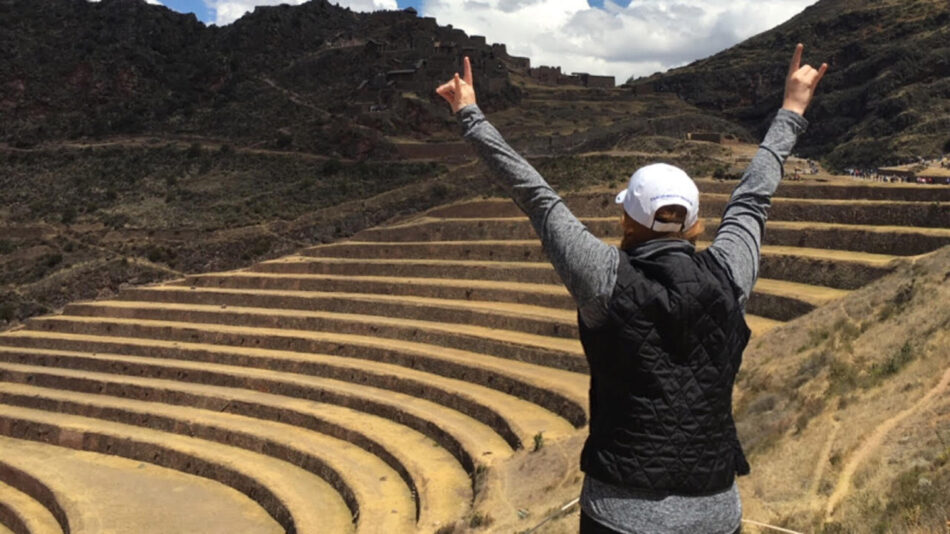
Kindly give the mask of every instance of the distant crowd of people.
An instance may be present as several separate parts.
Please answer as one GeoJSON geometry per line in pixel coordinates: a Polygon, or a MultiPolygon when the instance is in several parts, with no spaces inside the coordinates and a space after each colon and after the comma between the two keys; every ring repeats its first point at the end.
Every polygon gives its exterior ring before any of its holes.
{"type": "Polygon", "coordinates": [[[820,168],[817,162],[812,160],[806,160],[807,169],[800,167],[796,167],[792,175],[787,179],[794,181],[803,180],[802,175],[816,175],[820,172],[820,168]]]}
{"type": "Polygon", "coordinates": [[[904,181],[905,177],[903,177],[879,173],[877,169],[866,169],[848,168],[846,170],[853,179],[857,179],[869,181],[889,183],[898,183],[904,181]]]}
{"type": "MultiPolygon", "coordinates": [[[[948,184],[950,184],[950,177],[940,177],[928,176],[925,171],[920,175],[916,172],[909,170],[905,173],[896,174],[892,172],[887,172],[879,168],[847,168],[846,172],[854,179],[869,181],[888,183],[948,184]]],[[[945,154],[939,158],[929,159],[919,157],[904,164],[915,165],[921,170],[936,168],[950,169],[950,154],[945,154]]]]}

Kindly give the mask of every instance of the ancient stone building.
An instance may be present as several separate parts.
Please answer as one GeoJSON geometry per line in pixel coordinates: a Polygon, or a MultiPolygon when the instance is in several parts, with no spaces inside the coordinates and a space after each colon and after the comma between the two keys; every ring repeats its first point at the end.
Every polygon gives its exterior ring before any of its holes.
{"type": "Polygon", "coordinates": [[[562,74],[561,73],[560,67],[540,66],[529,70],[530,77],[543,84],[557,85],[558,81],[562,74]]]}
{"type": "Polygon", "coordinates": [[[572,76],[579,77],[582,85],[586,87],[594,87],[611,88],[615,87],[615,78],[612,76],[605,76],[591,75],[587,73],[573,73],[572,76]]]}

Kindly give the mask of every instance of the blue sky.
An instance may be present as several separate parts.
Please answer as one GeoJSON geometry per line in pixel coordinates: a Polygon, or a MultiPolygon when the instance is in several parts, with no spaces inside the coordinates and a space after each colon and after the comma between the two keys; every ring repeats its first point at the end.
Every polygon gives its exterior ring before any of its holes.
{"type": "Polygon", "coordinates": [[[163,0],[163,4],[171,9],[183,13],[194,13],[199,19],[206,23],[213,22],[214,18],[214,14],[212,10],[207,7],[201,0],[163,0]]]}
{"type": "MultiPolygon", "coordinates": [[[[714,54],[761,32],[777,26],[800,12],[817,0],[329,0],[358,11],[414,7],[421,15],[434,17],[440,25],[450,24],[472,35],[483,35],[491,43],[504,43],[512,55],[529,57],[533,65],[560,66],[563,71],[613,75],[619,84],[631,76],[645,76],[689,63],[714,54]]],[[[205,23],[224,25],[231,23],[259,5],[300,4],[306,0],[146,0],[185,13],[193,13],[205,23]]]]}

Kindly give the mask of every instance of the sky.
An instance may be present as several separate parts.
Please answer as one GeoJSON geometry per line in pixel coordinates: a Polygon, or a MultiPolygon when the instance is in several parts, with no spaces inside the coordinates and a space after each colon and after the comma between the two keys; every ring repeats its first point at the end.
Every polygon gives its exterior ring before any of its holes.
{"type": "MultiPolygon", "coordinates": [[[[510,54],[531,57],[532,66],[544,65],[561,66],[563,71],[613,75],[619,84],[631,76],[645,76],[707,57],[784,22],[815,2],[810,0],[330,0],[357,11],[415,8],[422,16],[434,16],[440,25],[451,24],[471,35],[484,35],[489,42],[505,43],[510,54]]],[[[258,5],[299,4],[306,0],[146,0],[183,13],[195,13],[199,19],[209,24],[227,25],[258,5]]]]}

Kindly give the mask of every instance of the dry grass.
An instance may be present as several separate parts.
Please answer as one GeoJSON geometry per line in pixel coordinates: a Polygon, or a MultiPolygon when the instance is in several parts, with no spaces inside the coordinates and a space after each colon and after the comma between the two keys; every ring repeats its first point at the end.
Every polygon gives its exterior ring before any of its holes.
{"type": "Polygon", "coordinates": [[[737,417],[742,439],[751,455],[753,475],[740,481],[747,517],[806,532],[946,532],[950,473],[947,463],[950,434],[950,400],[944,393],[909,414],[905,412],[933,389],[950,364],[946,347],[950,345],[950,289],[945,282],[950,275],[950,247],[946,247],[841,300],[780,327],[760,338],[748,352],[737,392],[737,417]],[[851,479],[841,482],[842,468],[860,450],[866,455],[851,479]],[[877,445],[867,442],[873,431],[896,416],[902,416],[877,445]],[[828,516],[825,510],[831,490],[838,484],[846,490],[845,497],[828,516]]]}

